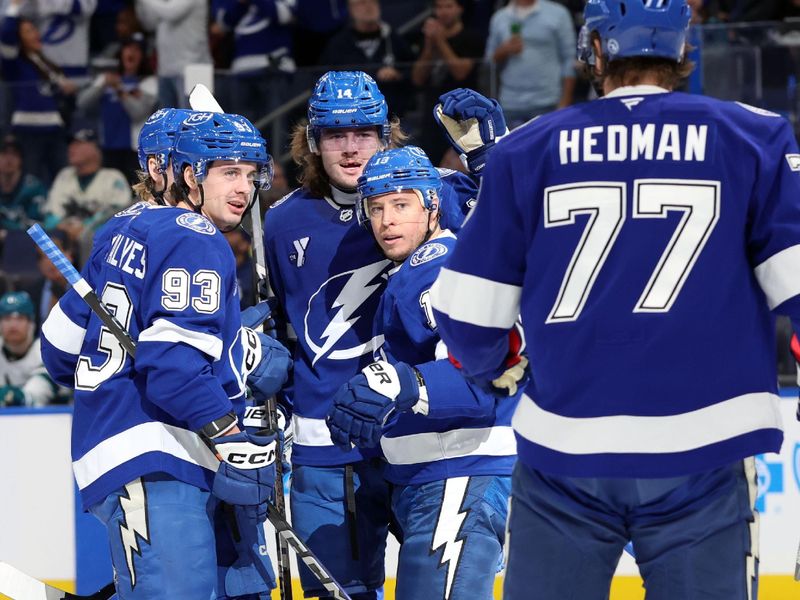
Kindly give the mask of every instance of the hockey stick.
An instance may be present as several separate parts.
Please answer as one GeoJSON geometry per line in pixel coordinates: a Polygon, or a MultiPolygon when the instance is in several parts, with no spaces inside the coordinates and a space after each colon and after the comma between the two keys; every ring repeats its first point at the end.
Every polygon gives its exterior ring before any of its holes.
{"type": "Polygon", "coordinates": [[[90,595],[78,595],[63,591],[47,584],[24,573],[4,562],[0,562],[0,593],[14,600],[107,600],[115,596],[115,588],[113,582],[108,584],[98,591],[90,595]]]}
{"type": "MultiPolygon", "coordinates": [[[[256,195],[255,203],[249,212],[251,224],[251,246],[253,253],[254,276],[255,280],[254,292],[256,303],[272,296],[268,279],[263,241],[263,230],[258,196],[256,195]]],[[[291,585],[292,577],[288,546],[276,529],[276,539],[278,554],[278,561],[280,596],[282,600],[292,600],[293,596],[291,585]]],[[[224,112],[214,96],[204,84],[196,84],[189,94],[189,103],[193,110],[208,112],[224,112]]],[[[283,484],[283,467],[281,459],[276,464],[275,506],[281,517],[286,517],[286,511],[283,484]]],[[[276,432],[278,428],[278,420],[276,400],[273,396],[266,403],[267,427],[276,432]]],[[[279,440],[278,456],[283,457],[283,443],[279,440]]]]}
{"type": "MultiPolygon", "coordinates": [[[[37,223],[28,229],[28,233],[35,242],[69,283],[76,290],[130,354],[131,358],[135,358],[136,345],[130,335],[112,315],[108,309],[97,297],[91,287],[37,223]],[[108,324],[103,317],[103,313],[109,317],[108,324]]],[[[331,596],[338,600],[351,600],[344,588],[331,576],[329,572],[298,535],[283,515],[279,514],[274,505],[269,504],[268,517],[280,538],[291,546],[331,596]]],[[[25,597],[19,600],[29,600],[25,597]]],[[[42,600],[51,600],[46,597],[42,600]]]]}
{"type": "Polygon", "coordinates": [[[800,547],[799,545],[796,560],[794,576],[795,581],[800,581],[800,547]]]}

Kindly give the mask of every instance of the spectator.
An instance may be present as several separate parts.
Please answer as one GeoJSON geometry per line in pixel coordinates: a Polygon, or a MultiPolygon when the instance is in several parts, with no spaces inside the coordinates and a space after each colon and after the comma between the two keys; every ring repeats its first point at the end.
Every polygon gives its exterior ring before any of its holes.
{"type": "Polygon", "coordinates": [[[158,92],[160,107],[188,108],[188,99],[184,89],[184,69],[191,64],[211,64],[208,35],[208,3],[204,0],[136,0],[136,12],[146,30],[156,30],[156,50],[158,57],[158,92]]]}
{"type": "Polygon", "coordinates": [[[509,5],[497,11],[492,17],[486,51],[487,58],[497,64],[500,70],[499,100],[504,111],[508,128],[512,129],[534,117],[571,104],[575,85],[575,55],[576,39],[572,18],[564,6],[550,0],[512,0],[509,5]]]}
{"type": "Polygon", "coordinates": [[[138,133],[144,122],[153,111],[157,102],[157,83],[150,73],[149,66],[145,58],[144,39],[142,33],[133,38],[123,41],[119,52],[118,69],[97,76],[92,84],[80,92],[77,99],[78,107],[85,111],[99,107],[102,136],[103,159],[106,166],[121,171],[132,185],[138,181],[136,174],[138,168],[137,147],[138,133]]]}
{"type": "Polygon", "coordinates": [[[91,244],[94,230],[107,220],[113,213],[131,204],[131,190],[124,175],[119,170],[102,167],[102,155],[95,132],[89,129],[81,129],[74,134],[68,146],[68,165],[59,172],[50,190],[45,208],[45,227],[50,228],[57,225],[68,234],[71,241],[80,245],[82,255],[87,257],[91,244]]]}
{"type": "MultiPolygon", "coordinates": [[[[116,14],[113,31],[114,40],[105,45],[102,51],[95,56],[92,61],[92,65],[95,70],[108,70],[117,68],[119,61],[119,54],[123,42],[134,37],[138,34],[144,35],[142,29],[141,25],[132,6],[127,6],[116,14]]],[[[148,55],[148,65],[151,62],[148,55]]]]}
{"type": "Polygon", "coordinates": [[[414,61],[414,56],[407,44],[388,24],[381,19],[381,8],[379,0],[348,0],[348,8],[350,16],[350,24],[337,33],[329,42],[320,58],[320,63],[332,67],[346,67],[363,71],[371,75],[379,84],[388,104],[399,118],[405,113],[408,97],[409,65],[414,61]]]}
{"type": "Polygon", "coordinates": [[[213,0],[215,22],[225,31],[233,31],[233,57],[230,70],[233,75],[232,81],[234,89],[231,99],[231,112],[243,115],[253,122],[283,104],[287,96],[290,79],[296,68],[292,53],[292,35],[288,24],[292,18],[290,8],[281,0],[266,2],[258,0],[213,0]]]}
{"type": "MultiPolygon", "coordinates": [[[[53,307],[69,288],[67,282],[61,273],[41,250],[37,248],[37,264],[41,277],[31,287],[26,288],[33,300],[33,304],[36,308],[36,327],[38,332],[43,324],[53,307]]],[[[51,230],[49,234],[54,243],[64,254],[70,262],[76,265],[76,254],[67,234],[60,230],[51,230]]]]}
{"type": "Polygon", "coordinates": [[[52,63],[57,65],[75,86],[80,86],[89,83],[89,28],[90,20],[97,7],[97,0],[40,0],[36,3],[27,2],[26,7],[35,6],[35,10],[29,14],[42,34],[42,51],[52,63]]]}
{"type": "Polygon", "coordinates": [[[0,147],[0,236],[4,235],[5,231],[11,229],[24,229],[34,222],[42,221],[41,211],[47,197],[47,190],[40,180],[23,169],[22,151],[19,144],[13,136],[6,136],[0,147]]]}
{"type": "Polygon", "coordinates": [[[432,108],[438,101],[439,95],[458,87],[478,88],[477,63],[483,55],[484,41],[478,33],[473,30],[465,28],[462,21],[463,7],[462,0],[433,0],[433,16],[425,20],[422,30],[424,41],[418,60],[414,63],[412,71],[412,82],[419,87],[424,87],[423,100],[422,104],[424,117],[420,139],[420,144],[434,163],[438,164],[448,147],[447,141],[441,134],[432,115],[432,108]]]}
{"type": "Polygon", "coordinates": [[[28,293],[20,291],[6,293],[0,299],[0,335],[2,339],[2,350],[0,354],[0,406],[43,406],[52,402],[58,396],[58,388],[53,382],[43,366],[39,340],[35,335],[34,306],[28,293]]]}
{"type": "Polygon", "coordinates": [[[299,66],[318,66],[321,53],[329,41],[345,24],[347,20],[347,0],[296,0],[293,7],[295,27],[294,32],[294,56],[299,66]]]}
{"type": "Polygon", "coordinates": [[[61,69],[44,56],[39,30],[30,19],[20,17],[20,0],[12,0],[6,7],[5,17],[0,28],[0,56],[4,81],[10,84],[13,100],[11,127],[17,137],[26,139],[23,148],[23,162],[45,185],[49,185],[60,168],[64,165],[66,152],[64,140],[65,120],[62,111],[68,97],[76,92],[76,86],[66,78],[61,69]]]}

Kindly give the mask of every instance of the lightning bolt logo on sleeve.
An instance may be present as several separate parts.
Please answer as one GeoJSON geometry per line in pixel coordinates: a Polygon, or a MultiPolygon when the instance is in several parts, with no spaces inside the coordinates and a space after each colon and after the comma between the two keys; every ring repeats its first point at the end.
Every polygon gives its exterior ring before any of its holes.
{"type": "MultiPolygon", "coordinates": [[[[350,271],[338,274],[325,281],[309,300],[305,320],[305,338],[309,348],[314,352],[313,364],[326,355],[361,318],[360,309],[374,294],[379,294],[385,283],[384,272],[391,263],[384,260],[350,271]],[[340,278],[345,278],[343,286],[331,305],[328,314],[332,314],[319,337],[321,343],[315,343],[309,322],[309,315],[314,305],[324,299],[328,293],[332,296],[331,286],[341,283],[340,278]]],[[[352,347],[333,350],[328,357],[332,360],[345,360],[358,357],[369,353],[382,342],[382,336],[376,336],[352,347]]],[[[369,324],[371,328],[371,315],[369,324]]]]}
{"type": "Polygon", "coordinates": [[[449,599],[453,583],[458,566],[465,538],[459,538],[459,532],[470,510],[460,511],[465,499],[470,477],[466,476],[448,479],[445,482],[442,502],[434,533],[431,548],[431,554],[443,546],[443,551],[440,560],[440,566],[447,564],[446,582],[444,600],[449,599]]]}
{"type": "Polygon", "coordinates": [[[141,556],[141,549],[139,545],[139,537],[146,543],[150,543],[149,537],[147,513],[146,496],[141,477],[124,486],[128,497],[122,496],[118,497],[123,515],[123,520],[120,524],[119,528],[122,545],[124,550],[132,588],[136,586],[136,574],[133,563],[133,552],[141,556]]]}

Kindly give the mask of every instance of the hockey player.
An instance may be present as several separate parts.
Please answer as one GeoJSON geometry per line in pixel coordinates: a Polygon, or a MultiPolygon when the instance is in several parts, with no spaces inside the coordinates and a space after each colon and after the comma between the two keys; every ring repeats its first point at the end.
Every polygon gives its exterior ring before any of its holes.
{"type": "Polygon", "coordinates": [[[373,330],[383,335],[383,345],[377,358],[336,393],[328,419],[333,441],[348,450],[352,442],[363,449],[380,445],[387,462],[386,477],[393,485],[392,508],[402,534],[396,589],[397,599],[438,598],[445,600],[491,600],[497,567],[501,558],[512,467],[516,458],[516,444],[510,421],[518,397],[514,395],[499,399],[462,377],[447,359],[432,317],[429,290],[455,242],[455,235],[439,226],[440,175],[420,148],[412,146],[376,153],[367,164],[359,181],[358,220],[371,231],[381,249],[394,265],[378,308],[373,330]]]}
{"type": "Polygon", "coordinates": [[[725,600],[756,598],[758,568],[755,454],[779,451],[783,435],[778,403],[773,312],[788,314],[800,326],[800,185],[797,146],[790,123],[776,114],[746,105],[671,91],[691,69],[684,56],[689,10],[684,0],[645,1],[589,0],[579,54],[590,63],[606,97],[540,117],[514,131],[496,147],[486,165],[478,205],[432,290],[434,313],[442,338],[466,375],[487,381],[503,368],[509,328],[521,312],[532,373],[513,419],[520,459],[513,475],[509,558],[504,597],[511,599],[605,599],[623,547],[631,539],[649,599],[703,598],[725,600]]]}
{"type": "MultiPolygon", "coordinates": [[[[300,167],[302,186],[271,207],[265,215],[265,246],[272,286],[297,336],[292,380],[286,391],[292,402],[294,431],[291,510],[294,526],[337,579],[355,599],[367,600],[379,597],[384,578],[384,549],[391,515],[389,486],[384,479],[378,451],[341,450],[334,446],[324,419],[336,390],[369,363],[383,338],[372,333],[372,322],[391,262],[382,255],[371,235],[358,225],[355,210],[357,180],[367,160],[381,148],[400,145],[405,138],[396,120],[390,122],[386,103],[374,80],[362,72],[331,72],[324,74],[317,83],[308,106],[308,125],[295,128],[291,144],[293,157],[300,167]]],[[[442,222],[455,231],[474,202],[476,185],[467,175],[450,171],[443,175],[442,222]]],[[[306,597],[326,593],[303,565],[299,568],[306,597]]]]}
{"type": "Polygon", "coordinates": [[[104,261],[89,281],[138,343],[134,361],[94,315],[84,329],[70,318],[69,310],[54,310],[45,325],[45,363],[55,379],[75,384],[75,406],[72,441],[74,470],[84,506],[106,525],[120,599],[268,597],[275,580],[264,549],[263,522],[274,483],[275,434],[240,433],[237,422],[244,410],[244,365],[252,360],[261,369],[259,395],[273,394],[285,379],[288,364],[278,346],[262,337],[261,351],[276,360],[243,357],[234,258],[221,231],[237,226],[252,205],[258,186],[269,182],[269,160],[264,141],[249,121],[236,115],[193,113],[183,123],[175,139],[173,192],[177,207],[147,207],[117,230],[104,261]],[[233,506],[234,526],[225,518],[222,501],[233,506]]]}

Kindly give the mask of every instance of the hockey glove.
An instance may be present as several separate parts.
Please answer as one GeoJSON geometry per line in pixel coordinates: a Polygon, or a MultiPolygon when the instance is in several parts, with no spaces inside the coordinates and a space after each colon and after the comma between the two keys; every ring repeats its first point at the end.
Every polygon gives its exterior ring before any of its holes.
{"type": "Polygon", "coordinates": [[[468,88],[458,88],[440,96],[439,102],[434,108],[434,116],[437,122],[444,131],[450,143],[459,154],[462,162],[471,173],[476,175],[480,174],[486,162],[489,152],[496,142],[508,132],[502,109],[497,101],[486,97],[468,88]]]}
{"type": "Polygon", "coordinates": [[[234,546],[237,553],[237,557],[233,564],[225,568],[224,583],[225,597],[231,598],[250,597],[269,597],[269,592],[277,586],[276,580],[267,548],[262,522],[255,518],[252,511],[239,507],[232,507],[231,515],[235,520],[234,546]]]}
{"type": "Polygon", "coordinates": [[[216,497],[232,505],[242,507],[250,511],[252,518],[257,518],[262,523],[267,517],[267,504],[273,496],[275,480],[275,463],[277,434],[273,433],[254,434],[242,432],[210,439],[221,462],[213,480],[212,492],[216,497]]]}
{"type": "Polygon", "coordinates": [[[5,385],[7,386],[0,386],[0,406],[25,406],[25,396],[23,390],[16,386],[5,385]]]}
{"type": "Polygon", "coordinates": [[[277,340],[261,332],[256,332],[251,329],[243,328],[242,333],[242,342],[245,349],[244,365],[243,369],[252,397],[262,403],[278,392],[287,380],[292,366],[292,361],[289,351],[277,340]]]}
{"type": "MultiPolygon", "coordinates": [[[[501,366],[497,370],[498,376],[488,381],[482,379],[468,377],[468,379],[489,393],[497,397],[503,397],[512,396],[527,385],[530,376],[528,359],[523,353],[525,345],[524,338],[520,324],[516,324],[509,332],[509,344],[508,351],[501,366]]],[[[450,362],[458,369],[462,368],[460,363],[452,354],[448,354],[450,362]]]]}
{"type": "MultiPolygon", "coordinates": [[[[291,416],[283,405],[277,403],[277,417],[278,433],[280,437],[282,452],[282,464],[284,480],[284,485],[286,485],[291,471],[291,465],[288,458],[293,442],[293,427],[291,416]]],[[[267,411],[267,407],[263,405],[256,406],[252,405],[247,405],[245,409],[244,417],[242,422],[245,429],[248,433],[256,433],[269,428],[269,421],[267,411]]]]}
{"type": "Polygon", "coordinates": [[[333,443],[344,450],[350,450],[352,444],[365,449],[377,446],[381,438],[383,426],[393,412],[412,410],[416,412],[427,412],[427,398],[421,399],[420,385],[423,381],[417,370],[402,361],[393,365],[385,361],[377,361],[364,368],[361,373],[342,386],[334,396],[333,405],[327,416],[327,422],[333,443]]]}
{"type": "Polygon", "coordinates": [[[264,330],[268,332],[275,329],[276,325],[272,314],[274,310],[276,299],[272,298],[268,300],[260,302],[253,306],[247,308],[241,312],[241,318],[242,326],[246,328],[254,329],[262,325],[264,330]]]}

